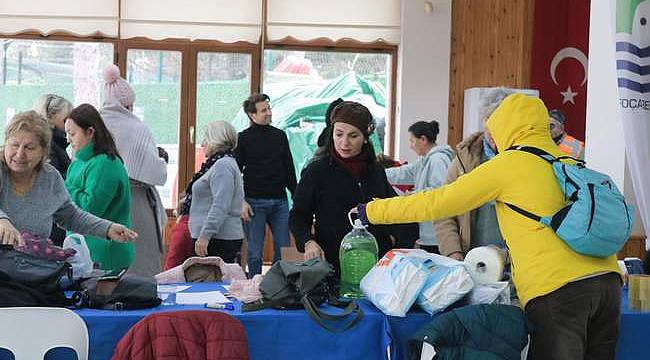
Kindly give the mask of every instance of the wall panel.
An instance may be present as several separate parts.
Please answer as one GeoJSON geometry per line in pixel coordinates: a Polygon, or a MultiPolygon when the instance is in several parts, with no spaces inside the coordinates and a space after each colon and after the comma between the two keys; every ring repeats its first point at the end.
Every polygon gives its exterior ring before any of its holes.
{"type": "Polygon", "coordinates": [[[449,127],[448,141],[452,146],[462,140],[463,127],[463,99],[464,89],[473,87],[494,86],[525,87],[529,86],[530,61],[530,47],[532,40],[534,0],[453,0],[452,7],[451,60],[450,73],[449,127]]]}

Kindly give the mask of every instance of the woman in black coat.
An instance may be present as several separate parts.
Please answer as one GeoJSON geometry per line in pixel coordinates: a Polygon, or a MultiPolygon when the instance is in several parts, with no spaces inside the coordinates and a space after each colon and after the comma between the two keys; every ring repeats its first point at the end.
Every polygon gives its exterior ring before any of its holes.
{"type": "MultiPolygon", "coordinates": [[[[290,212],[289,225],[296,242],[298,251],[303,252],[305,260],[315,257],[324,258],[335,267],[336,274],[340,273],[338,253],[341,240],[352,229],[347,216],[350,208],[374,198],[384,198],[397,196],[388,182],[384,171],[377,162],[375,154],[368,138],[372,130],[372,115],[366,107],[356,102],[345,101],[335,107],[332,113],[332,128],[324,156],[311,162],[303,171],[294,195],[293,206],[290,212]]],[[[367,229],[377,238],[380,257],[393,247],[411,248],[418,235],[417,223],[404,225],[393,225],[371,226],[367,229]]]]}

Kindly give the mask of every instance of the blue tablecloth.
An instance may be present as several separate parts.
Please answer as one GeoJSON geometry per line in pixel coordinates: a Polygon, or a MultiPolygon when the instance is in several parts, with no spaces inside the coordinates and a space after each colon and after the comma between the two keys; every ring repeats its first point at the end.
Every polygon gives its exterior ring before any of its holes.
{"type": "MultiPolygon", "coordinates": [[[[358,301],[365,313],[364,319],[355,327],[341,334],[331,333],[321,328],[309,318],[304,310],[277,310],[269,309],[252,312],[242,313],[239,303],[234,311],[217,310],[231,314],[240,320],[246,328],[251,359],[386,359],[386,350],[390,344],[392,360],[406,359],[406,343],[409,337],[433,318],[415,306],[404,318],[386,316],[366,300],[358,301]]],[[[146,316],[155,312],[202,309],[212,311],[200,306],[160,306],[158,308],[132,311],[115,311],[84,309],[75,311],[86,321],[90,336],[90,360],[110,359],[114,348],[117,343],[130,327],[146,316]]],[[[647,358],[647,335],[650,331],[650,312],[642,312],[630,309],[627,300],[627,289],[623,288],[621,327],[616,356],[616,360],[634,360],[647,358]]],[[[207,291],[219,289],[221,285],[196,283],[185,292],[207,291]]],[[[61,350],[47,357],[48,360],[70,359],[68,349],[56,349],[61,350]]],[[[341,311],[336,308],[328,306],[323,309],[329,312],[341,311]]],[[[8,357],[0,350],[0,360],[8,357]]]]}
{"type": "MultiPolygon", "coordinates": [[[[240,304],[236,304],[236,309],[232,311],[206,309],[201,306],[162,305],[157,308],[131,311],[115,311],[84,309],[75,311],[86,321],[90,336],[90,359],[95,360],[110,359],[116,344],[130,327],[146,316],[155,312],[202,309],[209,311],[222,311],[234,316],[242,322],[247,333],[250,357],[252,360],[275,359],[386,359],[386,352],[390,342],[387,317],[371,304],[365,301],[359,301],[366,315],[354,328],[339,334],[329,332],[316,324],[304,310],[277,310],[271,309],[242,313],[240,304]]],[[[216,290],[220,286],[215,284],[195,283],[186,292],[196,292],[216,290]]],[[[335,313],[341,309],[328,306],[323,310],[335,313]]]]}
{"type": "Polygon", "coordinates": [[[650,358],[648,347],[648,335],[650,332],[650,312],[644,312],[630,309],[628,299],[627,287],[624,287],[622,300],[621,325],[616,356],[616,360],[629,360],[646,359],[650,358]]]}
{"type": "Polygon", "coordinates": [[[412,306],[414,307],[408,312],[406,317],[401,317],[387,316],[389,323],[389,328],[392,340],[391,349],[391,359],[399,360],[406,359],[408,354],[407,343],[408,339],[421,328],[433,319],[433,317],[416,306],[412,306]]]}

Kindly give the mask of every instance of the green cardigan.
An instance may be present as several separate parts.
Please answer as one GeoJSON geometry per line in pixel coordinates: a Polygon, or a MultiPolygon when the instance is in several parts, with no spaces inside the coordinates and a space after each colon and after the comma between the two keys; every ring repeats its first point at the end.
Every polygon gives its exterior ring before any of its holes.
{"type": "MultiPolygon", "coordinates": [[[[130,228],[131,224],[130,214],[131,202],[129,179],[123,163],[119,158],[110,159],[106,154],[94,155],[94,143],[90,143],[75,154],[75,159],[68,168],[65,184],[73,202],[81,208],[97,216],[126,226],[130,228]]],[[[100,264],[100,268],[106,270],[113,270],[127,267],[133,262],[135,255],[135,248],[133,243],[119,243],[107,239],[87,236],[86,239],[93,261],[100,264]]]]}

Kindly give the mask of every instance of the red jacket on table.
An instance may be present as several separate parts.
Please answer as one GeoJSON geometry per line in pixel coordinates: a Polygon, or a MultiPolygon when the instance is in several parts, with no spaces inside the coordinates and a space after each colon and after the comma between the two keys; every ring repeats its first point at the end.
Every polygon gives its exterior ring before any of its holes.
{"type": "Polygon", "coordinates": [[[215,311],[204,311],[196,310],[192,311],[162,312],[150,315],[136,323],[119,342],[115,349],[112,359],[117,360],[135,359],[142,360],[169,359],[216,360],[247,360],[249,357],[245,330],[240,321],[227,314],[215,311]]]}

